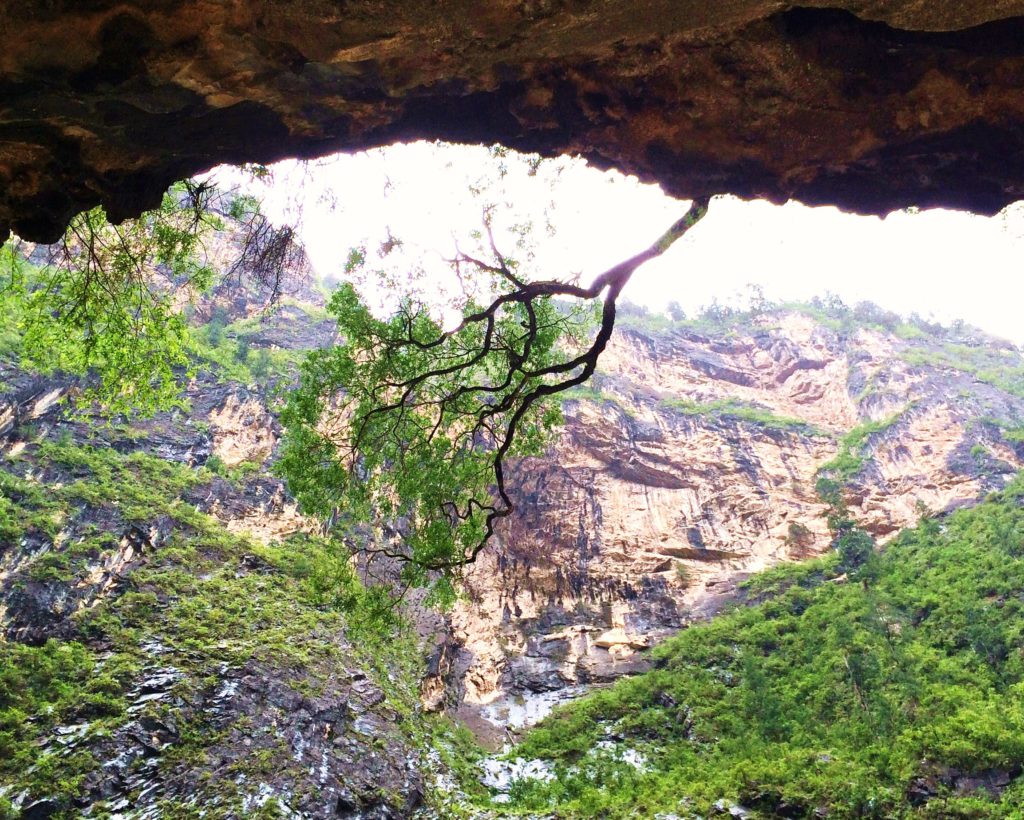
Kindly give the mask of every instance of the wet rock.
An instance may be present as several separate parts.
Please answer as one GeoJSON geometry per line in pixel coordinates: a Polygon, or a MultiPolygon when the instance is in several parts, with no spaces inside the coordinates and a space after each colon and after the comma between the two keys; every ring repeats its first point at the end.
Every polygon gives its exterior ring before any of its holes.
{"type": "Polygon", "coordinates": [[[21,816],[25,820],[46,820],[59,812],[63,807],[55,800],[44,799],[32,802],[22,807],[21,816]]]}
{"type": "Polygon", "coordinates": [[[751,817],[751,810],[725,800],[719,800],[714,803],[713,808],[716,814],[729,816],[741,820],[751,817]]]}

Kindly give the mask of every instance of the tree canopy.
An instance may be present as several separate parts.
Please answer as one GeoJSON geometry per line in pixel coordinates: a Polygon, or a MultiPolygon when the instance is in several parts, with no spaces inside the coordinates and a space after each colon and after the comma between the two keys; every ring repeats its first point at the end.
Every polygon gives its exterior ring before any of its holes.
{"type": "Polygon", "coordinates": [[[60,244],[40,248],[24,247],[16,239],[6,244],[0,254],[4,274],[0,297],[7,323],[19,333],[21,361],[26,368],[46,373],[60,372],[85,376],[77,398],[80,407],[94,407],[107,416],[132,413],[150,414],[174,403],[193,367],[187,327],[187,311],[200,296],[228,277],[249,278],[267,293],[268,302],[278,298],[284,280],[308,273],[306,260],[293,230],[274,226],[260,211],[258,203],[247,203],[204,182],[189,180],[171,187],[158,209],[118,225],[110,224],[102,207],[75,216],[60,244]],[[219,268],[208,242],[229,214],[243,226],[241,248],[229,263],[219,268]],[[42,266],[27,264],[27,254],[42,266]]]}
{"type": "MultiPolygon", "coordinates": [[[[474,281],[456,327],[445,330],[427,302],[413,297],[401,298],[396,311],[385,318],[376,318],[351,284],[344,284],[334,293],[328,308],[338,322],[341,344],[309,354],[282,418],[288,432],[279,468],[304,507],[327,519],[340,515],[350,522],[403,521],[395,546],[375,540],[369,551],[402,561],[404,581],[418,586],[434,576],[434,589],[442,598],[450,594],[452,576],[476,556],[514,506],[505,483],[506,459],[540,452],[561,415],[555,396],[590,379],[614,329],[617,298],[639,265],[663,253],[706,213],[707,201],[697,201],[648,248],[607,270],[587,286],[556,279],[527,281],[519,276],[516,262],[501,253],[485,220],[487,258],[459,251],[449,262],[460,281],[474,281]]],[[[367,264],[365,251],[356,251],[349,262],[350,273],[367,264]]]]}

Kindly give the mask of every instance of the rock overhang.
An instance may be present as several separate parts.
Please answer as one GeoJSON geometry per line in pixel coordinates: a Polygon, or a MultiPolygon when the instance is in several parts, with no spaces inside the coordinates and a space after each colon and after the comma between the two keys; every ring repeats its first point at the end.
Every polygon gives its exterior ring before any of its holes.
{"type": "Polygon", "coordinates": [[[224,162],[268,162],[424,138],[507,146],[543,154],[578,153],[599,167],[634,173],[679,197],[719,193],[830,205],[877,215],[908,205],[954,207],[989,214],[1024,196],[1024,0],[919,3],[911,0],[837,0],[799,7],[763,0],[700,1],[508,0],[484,4],[458,0],[431,3],[309,0],[288,3],[259,0],[126,3],[13,0],[0,21],[5,47],[0,63],[0,233],[11,229],[30,240],[53,241],[74,213],[100,203],[118,221],[155,205],[170,182],[224,162]]]}

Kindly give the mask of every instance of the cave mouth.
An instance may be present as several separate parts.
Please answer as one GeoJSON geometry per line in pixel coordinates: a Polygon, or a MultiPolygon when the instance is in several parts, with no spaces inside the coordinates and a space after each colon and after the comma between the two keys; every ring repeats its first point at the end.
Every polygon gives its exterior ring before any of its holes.
{"type": "Polygon", "coordinates": [[[340,19],[333,3],[234,8],[127,8],[110,0],[98,0],[81,9],[17,4],[5,20],[14,35],[0,73],[0,233],[54,242],[73,214],[101,203],[115,222],[155,206],[169,183],[221,163],[270,162],[287,157],[312,157],[422,138],[505,146],[552,156],[566,153],[658,183],[679,198],[723,193],[780,203],[790,199],[879,215],[910,206],[956,208],[992,215],[1024,194],[1024,17],[982,7],[890,2],[864,20],[843,7],[776,9],[748,0],[728,9],[696,9],[661,0],[626,9],[602,0],[586,11],[573,4],[456,10],[442,18],[412,3],[384,10],[357,4],[340,19]],[[53,49],[57,36],[69,47],[53,49]]]}

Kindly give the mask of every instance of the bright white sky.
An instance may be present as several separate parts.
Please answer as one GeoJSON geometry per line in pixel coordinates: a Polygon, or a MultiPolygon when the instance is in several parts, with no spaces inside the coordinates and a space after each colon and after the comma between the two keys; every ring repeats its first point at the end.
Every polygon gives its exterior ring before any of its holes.
{"type": "MultiPolygon", "coordinates": [[[[714,299],[732,303],[749,284],[759,284],[769,299],[806,299],[832,290],[849,304],[868,299],[887,309],[950,321],[956,317],[1024,346],[1024,202],[990,219],[952,211],[896,212],[883,219],[845,214],[833,208],[810,208],[794,203],[783,206],[716,197],[703,221],[662,257],[639,269],[624,292],[625,298],[660,311],[674,299],[691,315],[714,299]]],[[[484,148],[417,143],[351,155],[340,155],[304,168],[288,162],[277,166],[267,198],[271,215],[300,210],[303,236],[317,272],[326,277],[339,272],[351,247],[367,240],[374,247],[390,229],[419,254],[438,259],[453,252],[455,239],[480,226],[481,200],[468,193],[469,184],[491,178],[487,199],[505,201],[504,224],[531,217],[536,223],[538,274],[548,279],[580,272],[584,281],[652,243],[689,205],[666,197],[659,188],[613,173],[602,173],[577,161],[559,160],[530,177],[524,164],[510,158],[506,178],[495,184],[497,163],[484,148]],[[548,204],[556,235],[548,240],[543,229],[545,208],[548,204]]]]}

